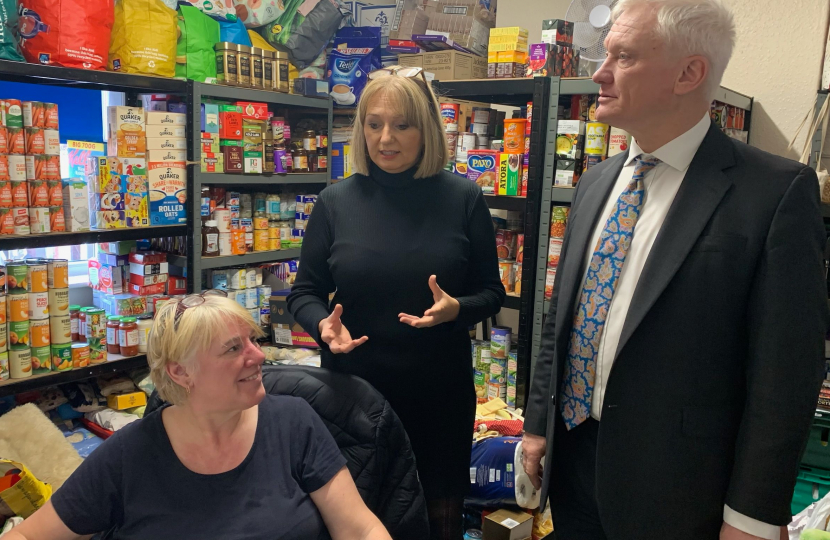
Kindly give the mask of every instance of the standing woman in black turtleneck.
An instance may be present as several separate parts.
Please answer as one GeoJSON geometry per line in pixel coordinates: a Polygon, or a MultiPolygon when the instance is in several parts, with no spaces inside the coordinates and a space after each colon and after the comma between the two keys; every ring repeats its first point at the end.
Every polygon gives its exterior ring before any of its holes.
{"type": "Polygon", "coordinates": [[[356,110],[352,144],[353,176],[322,191],[307,226],[297,278],[288,301],[291,314],[322,346],[322,367],[363,377],[388,399],[409,433],[428,507],[432,540],[459,540],[462,536],[462,502],[470,484],[469,467],[476,398],[474,390],[469,327],[497,313],[506,295],[499,277],[494,230],[480,187],[444,170],[449,154],[437,99],[418,68],[391,68],[372,73],[356,110]],[[330,306],[329,293],[336,292],[330,306]]]}

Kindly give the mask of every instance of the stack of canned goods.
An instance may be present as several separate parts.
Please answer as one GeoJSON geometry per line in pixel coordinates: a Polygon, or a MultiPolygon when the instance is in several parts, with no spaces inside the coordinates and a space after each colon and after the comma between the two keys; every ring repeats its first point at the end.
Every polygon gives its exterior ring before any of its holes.
{"type": "Polygon", "coordinates": [[[270,307],[271,287],[263,284],[262,269],[255,267],[234,267],[230,268],[213,270],[211,277],[211,288],[225,290],[229,298],[235,301],[248,311],[254,321],[259,325],[268,327],[270,323],[270,307]]]}
{"type": "Polygon", "coordinates": [[[69,318],[68,281],[68,262],[64,260],[28,259],[10,262],[2,270],[2,276],[5,281],[5,294],[0,294],[0,373],[0,380],[8,378],[25,378],[37,374],[63,370],[71,337],[69,318]]]}
{"type": "Polygon", "coordinates": [[[524,235],[514,230],[506,229],[498,229],[496,232],[496,239],[499,270],[502,283],[507,293],[516,296],[521,296],[522,266],[524,235]]]}
{"type": "Polygon", "coordinates": [[[511,350],[512,331],[509,327],[495,326],[491,328],[491,341],[472,341],[472,347],[475,391],[479,405],[497,397],[505,401],[509,408],[516,408],[516,378],[518,370],[516,352],[511,350]]]}

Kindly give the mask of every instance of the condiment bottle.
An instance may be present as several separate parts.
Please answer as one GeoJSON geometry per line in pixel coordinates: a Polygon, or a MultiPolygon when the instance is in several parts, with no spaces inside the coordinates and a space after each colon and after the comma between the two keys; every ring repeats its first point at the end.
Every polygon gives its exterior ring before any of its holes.
{"type": "Polygon", "coordinates": [[[216,220],[208,220],[202,230],[202,256],[208,257],[219,256],[219,232],[216,220]]]}
{"type": "Polygon", "coordinates": [[[121,354],[124,356],[135,356],[139,353],[138,348],[139,340],[138,327],[136,323],[137,319],[134,317],[125,317],[121,319],[120,329],[120,344],[121,354]]]}
{"type": "Polygon", "coordinates": [[[326,148],[320,147],[317,150],[317,155],[316,168],[317,172],[327,172],[327,164],[328,152],[326,148]]]}
{"type": "Polygon", "coordinates": [[[70,314],[71,336],[71,342],[79,341],[79,329],[80,307],[79,305],[70,305],[69,308],[70,314]]]}
{"type": "Polygon", "coordinates": [[[153,320],[151,315],[144,315],[139,317],[137,322],[139,339],[138,348],[138,353],[146,353],[148,348],[148,344],[149,332],[152,327],[153,320]]]}
{"type": "Polygon", "coordinates": [[[301,148],[295,148],[292,152],[293,163],[292,172],[297,173],[306,173],[310,172],[309,170],[308,157],[308,152],[301,148]]]}
{"type": "Polygon", "coordinates": [[[316,135],[314,130],[308,130],[303,133],[303,137],[302,141],[303,145],[303,149],[309,152],[316,152],[317,147],[316,142],[316,135]]]}
{"type": "Polygon", "coordinates": [[[86,341],[87,329],[87,320],[86,314],[88,310],[94,308],[86,307],[82,307],[79,311],[79,332],[78,341],[86,341]]]}
{"type": "Polygon", "coordinates": [[[107,352],[111,354],[120,354],[120,347],[119,328],[121,321],[121,316],[111,316],[107,318],[106,330],[107,352]]]}

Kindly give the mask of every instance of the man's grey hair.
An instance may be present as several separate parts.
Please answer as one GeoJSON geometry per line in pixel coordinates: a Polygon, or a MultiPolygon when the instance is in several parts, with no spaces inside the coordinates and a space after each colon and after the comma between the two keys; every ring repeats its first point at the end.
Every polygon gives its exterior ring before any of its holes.
{"type": "Polygon", "coordinates": [[[736,39],[736,32],[732,14],[720,0],[618,0],[613,7],[612,20],[615,21],[625,10],[637,5],[653,5],[657,11],[657,25],[654,30],[658,38],[662,40],[670,52],[681,56],[701,55],[708,59],[710,66],[710,72],[705,87],[710,98],[714,98],[732,54],[736,39]]]}

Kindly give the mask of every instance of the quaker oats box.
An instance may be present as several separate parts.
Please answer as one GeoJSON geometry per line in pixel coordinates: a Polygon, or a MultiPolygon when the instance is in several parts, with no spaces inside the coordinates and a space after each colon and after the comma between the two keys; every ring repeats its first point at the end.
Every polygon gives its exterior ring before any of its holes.
{"type": "Polygon", "coordinates": [[[182,224],[186,222],[185,210],[186,196],[186,162],[150,162],[148,166],[149,214],[151,225],[165,225],[182,224]]]}

